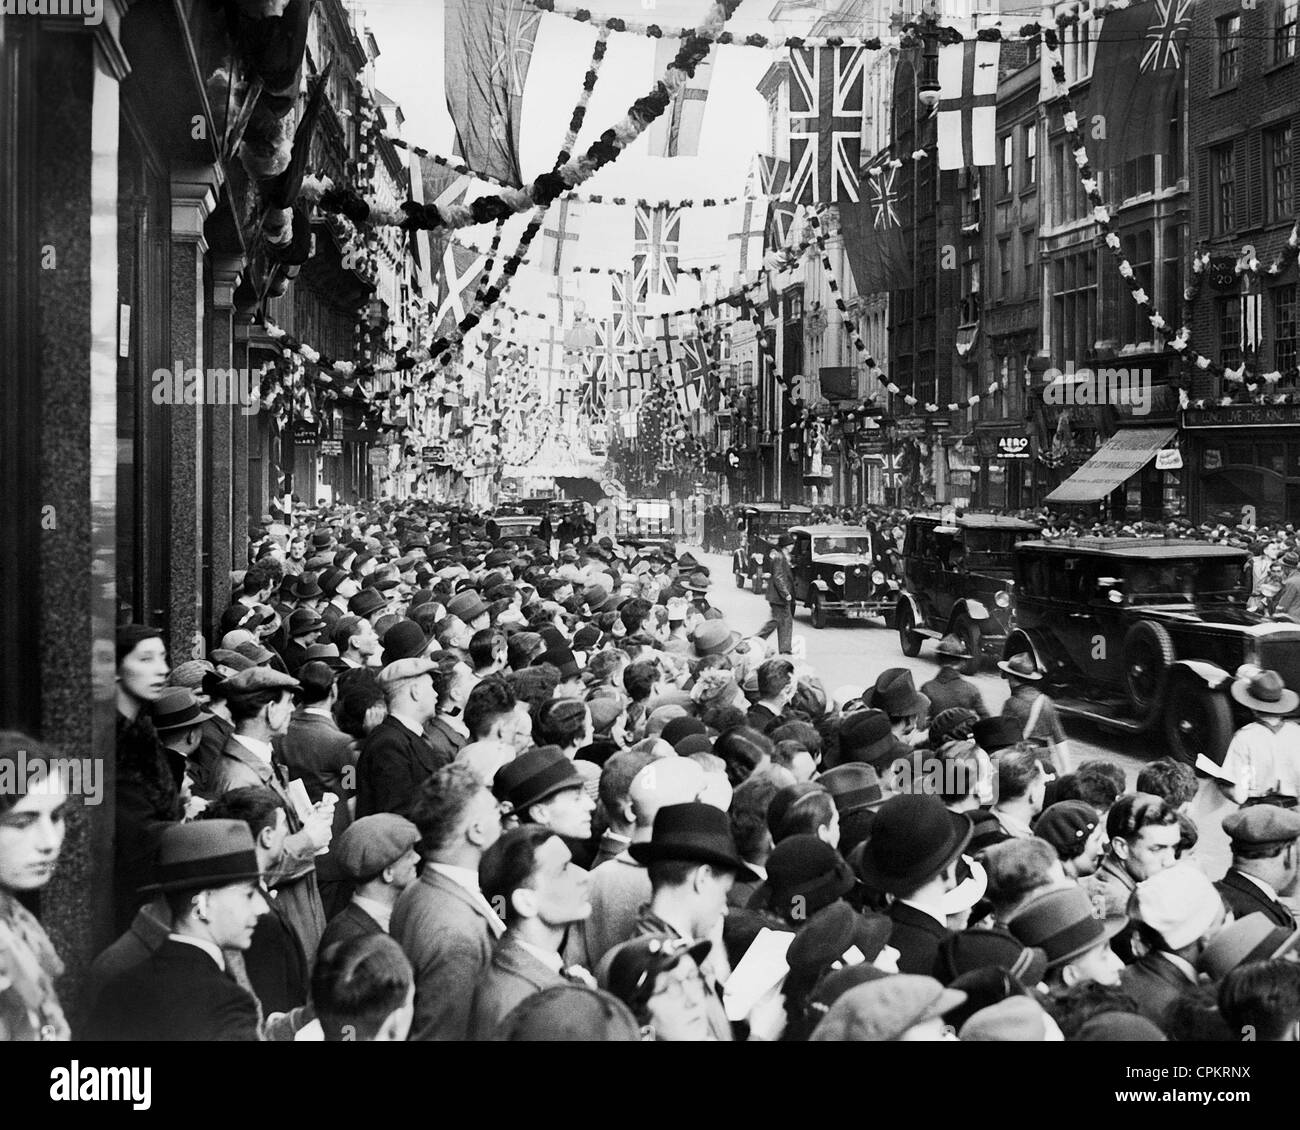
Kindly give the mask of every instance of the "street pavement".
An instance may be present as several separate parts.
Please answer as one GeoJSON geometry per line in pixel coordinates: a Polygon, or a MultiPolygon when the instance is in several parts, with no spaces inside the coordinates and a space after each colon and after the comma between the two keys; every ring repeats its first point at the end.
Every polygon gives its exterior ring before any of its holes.
{"type": "MultiPolygon", "coordinates": [[[[897,632],[876,620],[852,622],[832,619],[824,630],[813,629],[806,607],[797,608],[793,636],[804,641],[805,657],[820,675],[829,695],[845,685],[864,687],[873,684],[881,671],[895,666],[911,669],[917,688],[932,678],[937,669],[933,641],[926,641],[919,656],[910,659],[901,653],[897,632]]],[[[1156,744],[1152,737],[1109,732],[1086,722],[1066,720],[1072,765],[1091,758],[1106,758],[1123,767],[1131,789],[1142,767],[1165,752],[1163,744],[1156,744]]],[[[679,554],[687,548],[710,569],[709,601],[723,613],[731,627],[749,636],[768,620],[768,606],[761,595],[736,588],[728,554],[705,553],[696,546],[680,545],[679,554]]],[[[1228,864],[1226,838],[1218,825],[1230,807],[1207,778],[1189,810],[1203,837],[1197,851],[1208,874],[1217,879],[1228,864]]],[[[966,676],[978,686],[991,713],[999,714],[1009,694],[1009,686],[990,662],[980,675],[966,676]]]]}

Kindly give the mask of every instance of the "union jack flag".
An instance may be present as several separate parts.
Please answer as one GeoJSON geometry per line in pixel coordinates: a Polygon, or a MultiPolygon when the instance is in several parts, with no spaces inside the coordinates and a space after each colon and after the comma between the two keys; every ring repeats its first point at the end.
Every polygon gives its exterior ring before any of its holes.
{"type": "Polygon", "coordinates": [[[599,390],[599,399],[603,405],[611,391],[616,397],[625,384],[624,376],[623,355],[619,350],[615,338],[615,320],[611,318],[596,321],[596,342],[592,356],[592,382],[599,390]]]}
{"type": "Polygon", "coordinates": [[[872,171],[868,181],[868,196],[872,213],[873,227],[878,230],[885,230],[899,227],[901,223],[897,208],[898,203],[897,180],[898,169],[891,166],[887,166],[872,171]]]}
{"type": "Polygon", "coordinates": [[[790,151],[792,168],[790,198],[797,203],[857,202],[862,128],[865,106],[865,49],[860,47],[837,48],[793,48],[790,54],[790,151]]]}
{"type": "Polygon", "coordinates": [[[1141,61],[1141,71],[1179,68],[1182,63],[1182,52],[1191,27],[1190,11],[1194,0],[1156,0],[1156,20],[1150,24],[1146,36],[1147,46],[1141,61]]]}
{"type": "Polygon", "coordinates": [[[640,327],[637,315],[634,284],[630,275],[626,274],[611,276],[611,293],[613,313],[612,327],[614,347],[625,350],[639,347],[641,343],[640,327]]]}
{"type": "Polygon", "coordinates": [[[481,277],[487,257],[453,241],[448,241],[443,254],[442,270],[439,276],[439,289],[440,301],[437,313],[438,335],[445,335],[451,332],[467,314],[466,294],[471,300],[481,277]]]}
{"type": "Polygon", "coordinates": [[[637,305],[644,314],[647,301],[651,296],[675,296],[683,209],[679,208],[653,207],[637,204],[635,211],[635,237],[633,263],[635,283],[634,296],[637,305]]]}

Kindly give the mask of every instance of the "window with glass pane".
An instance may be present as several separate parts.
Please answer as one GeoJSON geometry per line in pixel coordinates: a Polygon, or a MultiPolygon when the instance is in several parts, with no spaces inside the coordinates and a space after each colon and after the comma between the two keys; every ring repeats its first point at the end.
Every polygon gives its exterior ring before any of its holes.
{"type": "Polygon", "coordinates": [[[1265,158],[1267,162],[1266,187],[1268,195],[1267,213],[1270,220],[1289,219],[1294,208],[1292,186],[1292,130],[1289,124],[1266,132],[1264,136],[1265,158]]]}
{"type": "Polygon", "coordinates": [[[1172,102],[1171,113],[1168,122],[1166,146],[1163,161],[1162,180],[1163,186],[1168,187],[1176,185],[1179,179],[1185,176],[1183,136],[1184,127],[1181,91],[1176,91],[1172,102]]]}
{"type": "Polygon", "coordinates": [[[1052,155],[1054,210],[1055,222],[1060,225],[1069,218],[1067,212],[1068,202],[1073,199],[1070,183],[1073,167],[1069,164],[1067,146],[1063,141],[1052,146],[1052,155]]]}
{"type": "Polygon", "coordinates": [[[1227,233],[1235,230],[1235,143],[1229,143],[1210,150],[1212,206],[1212,220],[1215,233],[1227,233]]]}
{"type": "Polygon", "coordinates": [[[1224,367],[1237,369],[1241,361],[1241,321],[1242,311],[1240,295],[1218,300],[1218,309],[1220,362],[1224,367]]]}
{"type": "Polygon", "coordinates": [[[1297,324],[1297,287],[1293,284],[1273,290],[1273,310],[1274,368],[1281,372],[1284,380],[1292,380],[1297,362],[1297,340],[1300,335],[1297,324]]]}
{"type": "Polygon", "coordinates": [[[1275,15],[1273,62],[1280,63],[1294,57],[1296,52],[1297,28],[1297,15],[1300,10],[1300,0],[1278,0],[1275,15]]]}
{"type": "Polygon", "coordinates": [[[1010,290],[1011,256],[1010,238],[1001,238],[998,242],[998,256],[1000,280],[1000,287],[999,296],[1005,298],[1009,296],[1010,290]]]}
{"type": "Polygon", "coordinates": [[[1216,19],[1218,68],[1217,72],[1218,86],[1222,87],[1237,82],[1239,77],[1240,41],[1240,13],[1216,19]]]}
{"type": "Polygon", "coordinates": [[[1011,193],[1013,186],[1012,174],[1013,150],[1013,138],[1011,134],[1007,134],[1001,140],[1001,173],[999,185],[999,195],[1004,196],[1011,193]]]}
{"type": "Polygon", "coordinates": [[[1022,261],[1024,273],[1024,288],[1026,296],[1034,296],[1036,276],[1035,248],[1036,238],[1035,232],[1022,232],[1022,261]]]}
{"type": "Polygon", "coordinates": [[[1181,224],[1173,224],[1165,228],[1163,249],[1164,267],[1159,306],[1161,310],[1181,311],[1183,300],[1183,276],[1182,255],[1183,229],[1181,224]]]}
{"type": "Polygon", "coordinates": [[[1036,142],[1037,134],[1036,123],[1032,123],[1024,127],[1023,147],[1024,153],[1024,173],[1023,186],[1027,188],[1033,186],[1036,182],[1036,142]]]}

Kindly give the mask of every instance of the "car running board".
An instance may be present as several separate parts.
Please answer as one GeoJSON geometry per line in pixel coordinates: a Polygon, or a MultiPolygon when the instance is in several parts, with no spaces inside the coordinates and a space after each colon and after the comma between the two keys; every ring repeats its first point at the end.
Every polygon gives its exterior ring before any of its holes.
{"type": "Polygon", "coordinates": [[[1160,716],[1160,712],[1155,712],[1154,717],[1141,722],[1128,716],[1128,705],[1124,699],[1116,699],[1106,703],[1063,697],[1053,697],[1052,700],[1058,712],[1064,716],[1087,719],[1106,729],[1134,733],[1140,733],[1150,729],[1160,716]]]}

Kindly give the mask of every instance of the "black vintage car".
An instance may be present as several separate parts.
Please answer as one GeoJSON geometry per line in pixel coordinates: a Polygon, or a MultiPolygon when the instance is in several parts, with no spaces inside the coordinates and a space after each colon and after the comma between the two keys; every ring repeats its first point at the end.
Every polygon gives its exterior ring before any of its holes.
{"type": "Polygon", "coordinates": [[[1220,765],[1234,730],[1248,719],[1227,692],[1239,666],[1249,663],[1276,670],[1291,689],[1300,689],[1300,624],[1275,621],[1245,609],[1250,592],[1242,574],[1248,551],[1219,544],[1179,540],[1081,538],[1021,543],[1015,550],[1016,626],[1005,645],[1005,655],[1031,651],[1047,673],[1045,688],[1064,715],[1085,718],[1114,729],[1162,734],[1173,756],[1194,764],[1202,757],[1220,765]]]}
{"type": "Polygon", "coordinates": [[[807,605],[813,626],[822,629],[830,616],[842,616],[850,619],[889,618],[896,603],[899,585],[890,561],[878,561],[873,554],[871,532],[863,527],[838,525],[794,526],[790,531],[795,540],[791,556],[796,601],[807,605]]]}
{"type": "Polygon", "coordinates": [[[740,544],[733,554],[733,571],[738,588],[747,588],[761,595],[765,591],[768,573],[767,561],[776,539],[779,535],[807,522],[812,513],[809,507],[769,502],[747,504],[741,508],[737,523],[740,534],[740,544]]]}
{"type": "Polygon", "coordinates": [[[981,513],[965,513],[946,522],[939,514],[917,514],[909,519],[902,553],[904,583],[898,599],[895,620],[903,653],[911,658],[919,654],[923,639],[955,634],[974,658],[965,665],[969,674],[978,669],[982,653],[998,654],[1011,625],[1013,550],[1016,543],[1039,535],[1041,527],[1018,518],[981,513]]]}

